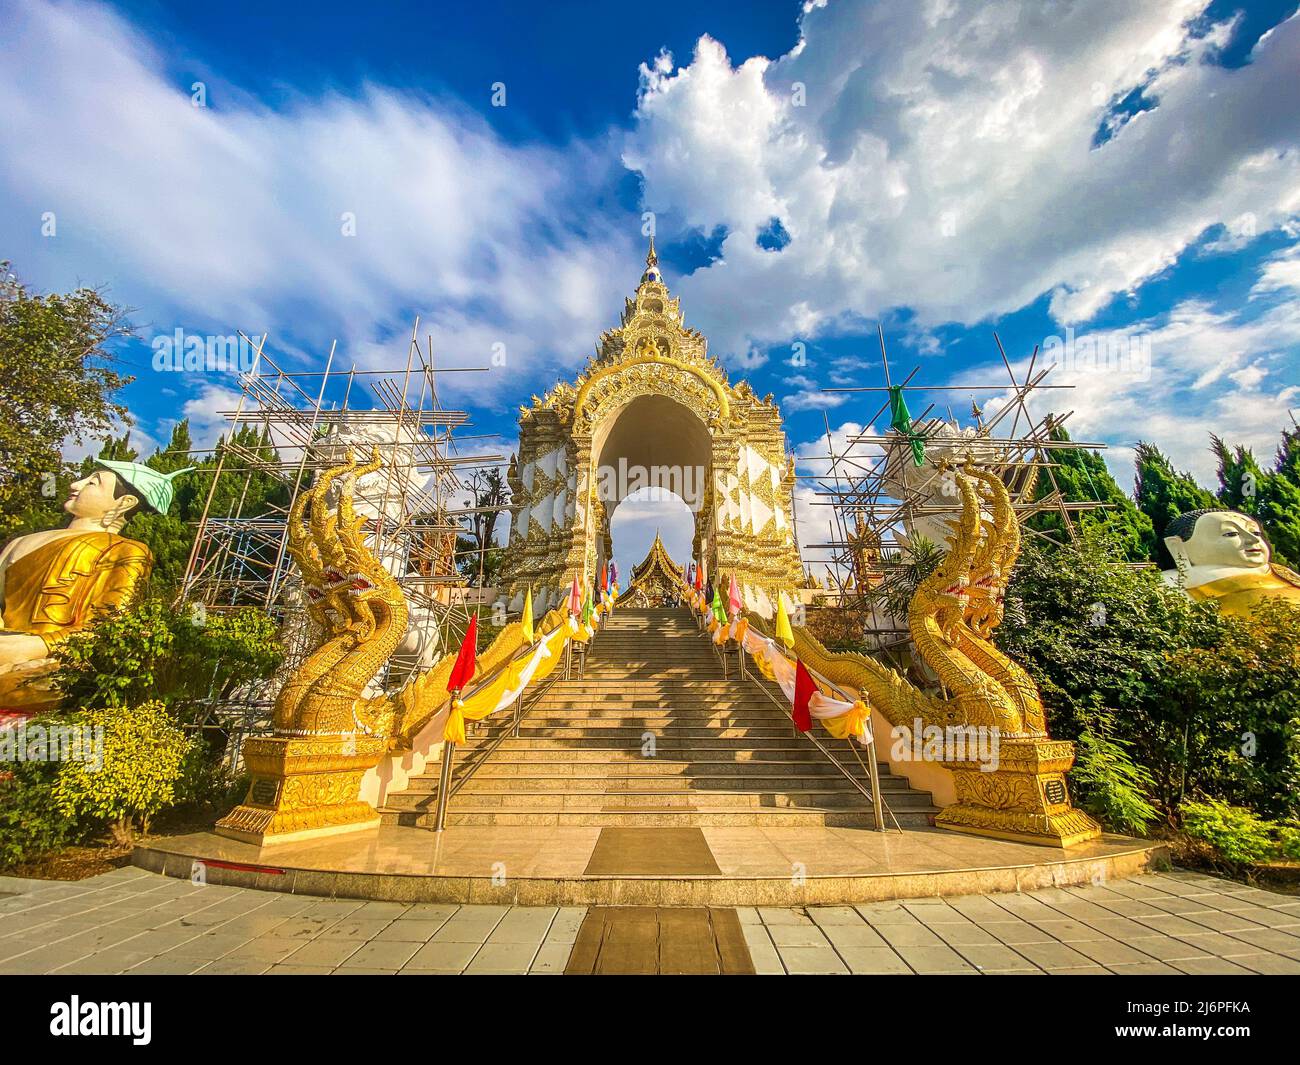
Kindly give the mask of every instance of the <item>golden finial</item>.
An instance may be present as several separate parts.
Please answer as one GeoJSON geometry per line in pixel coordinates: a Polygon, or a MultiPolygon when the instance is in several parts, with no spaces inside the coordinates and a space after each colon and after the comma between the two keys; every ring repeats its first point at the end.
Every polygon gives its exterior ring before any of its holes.
{"type": "Polygon", "coordinates": [[[654,235],[653,230],[649,235],[649,247],[646,262],[647,267],[652,267],[657,265],[657,256],[655,248],[654,235]]]}

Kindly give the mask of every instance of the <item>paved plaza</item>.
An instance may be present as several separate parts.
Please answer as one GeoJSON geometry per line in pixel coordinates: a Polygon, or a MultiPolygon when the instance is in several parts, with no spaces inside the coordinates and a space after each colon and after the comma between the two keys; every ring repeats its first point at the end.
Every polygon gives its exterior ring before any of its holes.
{"type": "Polygon", "coordinates": [[[1180,870],[1079,887],[805,908],[745,908],[677,911],[634,908],[413,904],[332,899],[190,883],[129,867],[76,883],[0,878],[0,974],[554,974],[596,971],[752,971],[762,974],[843,973],[880,974],[1300,974],[1300,899],[1180,870]],[[672,930],[713,927],[740,929],[712,969],[706,951],[682,951],[672,930]],[[608,930],[640,929],[639,959],[613,941],[601,943],[608,930]]]}

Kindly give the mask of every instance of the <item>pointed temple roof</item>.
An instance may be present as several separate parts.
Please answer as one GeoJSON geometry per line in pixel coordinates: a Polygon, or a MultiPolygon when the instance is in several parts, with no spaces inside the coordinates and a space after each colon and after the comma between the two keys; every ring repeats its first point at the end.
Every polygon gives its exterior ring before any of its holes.
{"type": "Polygon", "coordinates": [[[639,588],[644,588],[649,595],[657,592],[676,591],[684,580],[684,571],[668,554],[657,530],[655,537],[645,559],[634,568],[632,581],[628,589],[629,594],[634,592],[639,588]]]}

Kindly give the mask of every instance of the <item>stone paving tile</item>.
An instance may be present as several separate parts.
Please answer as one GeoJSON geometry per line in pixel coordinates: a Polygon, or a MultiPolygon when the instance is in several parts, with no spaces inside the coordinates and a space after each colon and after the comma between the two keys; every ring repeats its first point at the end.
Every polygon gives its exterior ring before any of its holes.
{"type": "Polygon", "coordinates": [[[837,950],[869,948],[887,948],[888,944],[882,936],[859,918],[857,925],[830,925],[822,927],[822,931],[826,937],[837,950]]]}
{"type": "Polygon", "coordinates": [[[1261,953],[1237,956],[1231,959],[1234,963],[1260,974],[1280,975],[1285,974],[1289,975],[1300,974],[1300,960],[1286,958],[1273,954],[1261,953]]]}
{"type": "Polygon", "coordinates": [[[932,945],[904,945],[896,947],[897,952],[915,972],[922,974],[977,972],[977,970],[950,947],[941,944],[936,946],[932,945]]]}
{"type": "Polygon", "coordinates": [[[460,972],[467,966],[481,947],[481,942],[462,942],[433,940],[422,947],[406,962],[405,968],[460,972]]]}
{"type": "Polygon", "coordinates": [[[1009,946],[1001,944],[976,944],[958,946],[954,948],[967,963],[982,971],[992,970],[1005,972],[1014,970],[1037,971],[1037,966],[1009,946]]]}
{"type": "Polygon", "coordinates": [[[283,963],[272,966],[265,975],[330,975],[334,970],[324,966],[310,966],[283,963]]]}
{"type": "Polygon", "coordinates": [[[774,943],[784,956],[786,949],[793,948],[825,948],[830,945],[823,930],[814,925],[773,924],[766,927],[774,943]]]}
{"type": "Polygon", "coordinates": [[[773,943],[766,927],[761,923],[747,923],[742,921],[741,928],[757,975],[783,975],[785,971],[780,955],[773,943]]]}
{"type": "MultiPolygon", "coordinates": [[[[74,884],[1,881],[0,922],[0,972],[118,973],[161,974],[244,972],[335,974],[562,973],[585,915],[585,907],[523,907],[359,902],[188,884],[128,869],[74,884]]],[[[1173,872],[1099,884],[1002,895],[937,898],[805,908],[742,907],[736,911],[756,972],[925,973],[1096,975],[1300,973],[1300,902],[1292,898],[1198,874],[1173,872]]]]}
{"type": "Polygon", "coordinates": [[[810,917],[804,911],[793,908],[782,909],[778,908],[760,907],[757,911],[763,923],[768,926],[781,925],[809,925],[813,923],[810,917]]]}
{"type": "Polygon", "coordinates": [[[882,947],[864,946],[866,947],[838,947],[837,952],[852,974],[912,975],[913,971],[898,953],[886,946],[882,947]]]}
{"type": "MultiPolygon", "coordinates": [[[[919,920],[899,902],[875,902],[855,905],[855,908],[864,919],[874,926],[878,926],[886,924],[897,924],[920,925],[919,920]]],[[[768,918],[764,915],[765,923],[768,918]]]]}
{"type": "Polygon", "coordinates": [[[586,907],[560,907],[547,935],[547,943],[574,943],[587,911],[586,907]]]}
{"type": "Polygon", "coordinates": [[[1158,936],[1134,941],[1130,944],[1155,960],[1170,962],[1208,956],[1204,948],[1197,945],[1169,937],[1158,936]]]}
{"type": "Polygon", "coordinates": [[[407,963],[421,947],[420,943],[375,940],[363,945],[340,964],[340,968],[373,968],[397,970],[407,963]]]}
{"type": "Polygon", "coordinates": [[[1251,975],[1252,971],[1227,958],[1215,957],[1207,957],[1172,961],[1171,965],[1179,972],[1190,975],[1251,975]]]}
{"type": "Polygon", "coordinates": [[[1061,942],[1050,943],[1025,943],[1016,945],[1016,951],[1033,964],[1046,970],[1057,968],[1086,967],[1095,964],[1094,960],[1081,953],[1072,946],[1061,942]]]}
{"type": "Polygon", "coordinates": [[[487,974],[523,974],[528,972],[537,954],[538,947],[526,943],[512,942],[488,942],[477,953],[464,971],[466,975],[487,974]]]}
{"type": "Polygon", "coordinates": [[[422,944],[428,941],[444,925],[446,921],[428,920],[399,920],[394,921],[378,933],[375,941],[396,941],[422,944]]]}
{"type": "Polygon", "coordinates": [[[515,907],[505,914],[492,930],[486,941],[490,944],[530,944],[535,948],[545,937],[558,912],[556,907],[515,907]]]}
{"type": "Polygon", "coordinates": [[[1153,959],[1133,946],[1113,940],[1107,939],[1090,941],[1076,942],[1069,944],[1073,949],[1093,962],[1109,967],[1124,964],[1139,964],[1149,962],[1153,959]]]}
{"type": "Polygon", "coordinates": [[[542,945],[528,970],[530,974],[562,974],[572,951],[572,944],[563,942],[548,942],[542,945]]]}
{"type": "Polygon", "coordinates": [[[240,959],[223,958],[209,963],[196,971],[194,975],[257,975],[267,972],[271,966],[269,962],[264,962],[246,958],[240,959]]]}
{"type": "Polygon", "coordinates": [[[797,946],[780,948],[780,957],[790,975],[810,975],[847,974],[849,970],[838,954],[828,944],[822,947],[810,946],[797,946]]]}
{"type": "Polygon", "coordinates": [[[825,928],[829,926],[859,926],[863,924],[863,920],[860,914],[850,906],[820,906],[807,908],[807,913],[810,919],[820,927],[825,928]]]}
{"type": "Polygon", "coordinates": [[[279,964],[334,968],[339,966],[364,945],[361,941],[341,939],[331,940],[317,939],[303,944],[279,964]]]}
{"type": "Polygon", "coordinates": [[[1025,921],[1003,921],[994,923],[989,923],[982,926],[1000,942],[1016,946],[1023,944],[1056,942],[1049,933],[1025,921]]]}
{"type": "Polygon", "coordinates": [[[936,932],[921,924],[913,925],[884,924],[877,926],[876,930],[889,945],[895,948],[903,946],[930,947],[940,947],[944,945],[942,940],[936,932]]]}
{"type": "Polygon", "coordinates": [[[301,947],[301,941],[285,937],[269,935],[253,939],[225,954],[223,958],[231,960],[249,960],[264,961],[271,964],[281,962],[301,947]]]}
{"type": "Polygon", "coordinates": [[[319,938],[369,941],[375,937],[392,923],[392,918],[361,919],[349,916],[340,920],[323,931],[319,938]]]}
{"type": "Polygon", "coordinates": [[[1118,975],[1177,975],[1180,971],[1168,964],[1152,960],[1144,962],[1117,964],[1110,966],[1111,970],[1118,975]]]}

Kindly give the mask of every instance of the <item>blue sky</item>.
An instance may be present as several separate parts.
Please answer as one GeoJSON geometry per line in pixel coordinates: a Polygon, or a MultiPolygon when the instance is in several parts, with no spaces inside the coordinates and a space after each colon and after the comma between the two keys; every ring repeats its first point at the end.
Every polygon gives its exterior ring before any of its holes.
{"type": "MultiPolygon", "coordinates": [[[[864,400],[820,392],[822,386],[883,383],[874,332],[881,321],[896,370],[933,385],[997,381],[996,329],[1015,364],[1055,337],[1134,340],[1150,362],[1118,373],[1063,363],[1052,378],[1076,387],[1044,398],[1071,411],[1075,436],[1106,443],[1113,470],[1128,485],[1133,444],[1152,439],[1208,483],[1211,431],[1268,455],[1300,396],[1300,110],[1293,105],[1300,58],[1295,2],[916,3],[469,4],[103,4],[0,1],[7,32],[0,42],[0,255],[41,289],[100,283],[134,312],[142,340],[122,354],[138,379],[126,395],[146,450],[186,414],[204,443],[219,432],[232,381],[211,375],[154,373],[148,343],[159,333],[269,333],[268,350],[287,363],[315,367],[335,339],[343,362],[370,368],[403,360],[412,317],[419,313],[443,365],[482,365],[501,343],[508,363],[489,374],[466,374],[445,399],[472,410],[474,430],[513,436],[516,405],[580,368],[641,274],[643,212],[653,211],[666,279],[729,372],[782,401],[791,447],[809,462],[823,447],[825,418],[840,439],[875,412],[864,400]],[[804,345],[806,365],[790,365],[795,343],[804,345]]],[[[685,511],[674,501],[621,509],[615,529],[619,561],[635,561],[660,523],[674,552],[685,555],[685,511]]],[[[965,419],[972,393],[917,394],[914,410],[933,400],[965,419]]],[[[802,497],[802,540],[817,541],[825,512],[802,497]]]]}

